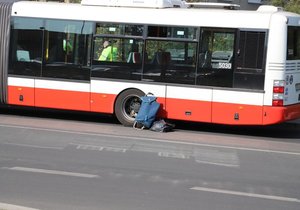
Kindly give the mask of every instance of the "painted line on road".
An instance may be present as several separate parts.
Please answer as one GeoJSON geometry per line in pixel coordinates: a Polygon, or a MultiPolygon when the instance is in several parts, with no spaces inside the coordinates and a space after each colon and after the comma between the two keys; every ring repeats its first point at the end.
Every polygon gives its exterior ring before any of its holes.
{"type": "Polygon", "coordinates": [[[5,203],[0,203],[0,209],[3,210],[39,210],[37,209],[28,207],[16,205],[5,203]]]}
{"type": "Polygon", "coordinates": [[[94,145],[80,144],[76,144],[70,143],[70,145],[75,145],[77,150],[83,150],[98,151],[102,151],[115,152],[119,152],[124,153],[128,150],[125,148],[109,146],[98,146],[94,145]]]}
{"type": "Polygon", "coordinates": [[[15,146],[26,147],[34,148],[43,149],[48,149],[63,150],[64,148],[65,147],[60,147],[44,146],[32,145],[26,144],[14,143],[4,142],[0,144],[2,144],[15,146]]]}
{"type": "Polygon", "coordinates": [[[110,134],[96,133],[81,132],[75,131],[71,131],[55,129],[38,128],[34,127],[22,126],[10,125],[0,124],[0,127],[7,127],[24,129],[33,130],[64,133],[68,134],[85,135],[92,136],[105,137],[109,137],[109,138],[113,137],[125,139],[144,141],[150,141],[164,143],[169,143],[181,145],[186,145],[197,146],[215,148],[228,149],[232,149],[246,151],[262,152],[267,153],[273,153],[280,154],[293,155],[300,156],[300,152],[291,152],[276,150],[259,149],[242,147],[227,146],[210,144],[196,143],[179,141],[165,140],[161,140],[152,138],[138,137],[131,136],[117,135],[110,134]]]}
{"type": "Polygon", "coordinates": [[[36,168],[18,167],[12,167],[10,168],[4,167],[1,168],[4,169],[15,171],[29,172],[36,173],[50,174],[55,175],[71,176],[75,177],[88,178],[99,178],[99,176],[98,175],[82,173],[71,172],[63,171],[54,170],[40,169],[36,168]]]}
{"type": "Polygon", "coordinates": [[[265,199],[281,201],[290,202],[295,202],[300,203],[300,200],[296,198],[285,197],[279,196],[269,195],[250,193],[242,192],[238,191],[234,191],[218,189],[213,188],[197,187],[193,187],[189,189],[193,190],[207,192],[223,194],[241,196],[248,197],[265,199]]]}
{"type": "Polygon", "coordinates": [[[238,164],[231,164],[227,163],[213,162],[209,161],[195,160],[197,163],[200,163],[212,165],[222,166],[229,167],[240,167],[240,165],[238,164]]]}

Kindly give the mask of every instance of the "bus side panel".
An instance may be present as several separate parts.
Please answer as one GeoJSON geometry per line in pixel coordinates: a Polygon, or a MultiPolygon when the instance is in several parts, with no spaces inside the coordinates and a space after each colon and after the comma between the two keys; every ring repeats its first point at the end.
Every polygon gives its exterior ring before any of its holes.
{"type": "Polygon", "coordinates": [[[114,113],[114,105],[117,95],[115,94],[97,93],[91,93],[91,111],[96,112],[98,112],[112,114],[114,113]]]}
{"type": "Polygon", "coordinates": [[[278,123],[280,123],[284,121],[284,112],[285,108],[284,107],[280,107],[264,106],[264,112],[263,123],[264,125],[268,125],[278,123]]]}
{"type": "Polygon", "coordinates": [[[265,106],[264,109],[264,120],[263,122],[265,125],[279,123],[286,121],[297,119],[299,119],[300,117],[300,104],[294,104],[296,105],[292,105],[283,107],[277,107],[265,106]]]}
{"type": "Polygon", "coordinates": [[[261,125],[262,123],[262,109],[264,109],[260,106],[248,105],[236,104],[222,103],[214,102],[212,106],[213,108],[212,121],[213,123],[235,125],[261,125]]]}
{"type": "Polygon", "coordinates": [[[287,106],[285,106],[284,115],[285,120],[289,120],[300,119],[300,105],[298,102],[298,104],[287,106]]]}
{"type": "Polygon", "coordinates": [[[161,108],[158,114],[161,117],[165,117],[165,111],[164,113],[165,105],[165,94],[166,90],[165,85],[155,85],[149,84],[135,83],[115,81],[107,81],[92,79],[91,82],[91,111],[105,113],[114,113],[114,105],[120,93],[129,89],[136,89],[141,91],[145,94],[150,93],[157,97],[157,101],[161,104],[161,108]]]}
{"type": "Polygon", "coordinates": [[[8,80],[8,104],[14,105],[33,106],[35,105],[34,100],[34,79],[22,78],[9,77],[8,80]]]}
{"type": "Polygon", "coordinates": [[[179,99],[167,98],[166,101],[167,113],[167,118],[171,119],[182,120],[193,121],[202,122],[206,122],[210,123],[211,121],[211,102],[199,101],[191,100],[179,99]]]}
{"type": "Polygon", "coordinates": [[[211,122],[211,113],[212,105],[211,107],[212,89],[205,89],[185,87],[181,87],[167,86],[166,110],[167,118],[181,120],[195,121],[202,122],[211,122]]]}
{"type": "Polygon", "coordinates": [[[225,124],[240,125],[263,125],[263,100],[264,94],[256,92],[250,92],[222,90],[214,90],[213,93],[212,116],[212,122],[215,123],[225,124]]]}
{"type": "Polygon", "coordinates": [[[64,109],[73,110],[86,111],[90,111],[90,100],[89,83],[81,83],[61,81],[41,80],[36,80],[35,97],[35,104],[37,107],[50,108],[64,109]]]}

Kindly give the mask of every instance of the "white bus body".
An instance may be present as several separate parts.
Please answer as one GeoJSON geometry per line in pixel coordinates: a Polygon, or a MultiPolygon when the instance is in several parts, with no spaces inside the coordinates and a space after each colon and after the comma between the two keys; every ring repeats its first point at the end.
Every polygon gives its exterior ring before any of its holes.
{"type": "MultiPolygon", "coordinates": [[[[43,75],[43,71],[37,75],[31,76],[8,72],[8,84],[7,89],[8,97],[5,103],[15,105],[88,111],[115,114],[124,125],[131,125],[134,120],[134,116],[138,102],[131,98],[150,92],[157,96],[162,106],[159,116],[171,119],[237,125],[264,125],[278,123],[293,119],[300,118],[300,59],[299,55],[300,47],[300,15],[283,11],[271,6],[263,6],[256,11],[230,10],[208,8],[170,8],[169,4],[160,4],[160,6],[130,7],[130,5],[113,6],[109,5],[96,6],[87,0],[82,4],[75,4],[32,2],[19,2],[13,3],[11,11],[11,20],[30,18],[34,20],[67,21],[83,21],[93,26],[92,35],[88,38],[94,50],[96,41],[107,39],[116,39],[119,43],[127,40],[141,43],[143,59],[142,68],[147,68],[145,57],[152,48],[147,48],[152,44],[156,46],[156,41],[169,47],[171,41],[173,48],[180,44],[186,47],[194,47],[193,51],[173,49],[168,49],[171,53],[171,59],[175,64],[167,75],[174,73],[174,80],[153,79],[156,73],[146,74],[151,79],[147,79],[142,69],[142,79],[132,79],[106,76],[92,77],[83,81],[43,75]],[[106,24],[119,25],[117,24],[143,26],[143,34],[138,36],[132,35],[99,34],[95,28],[106,24]],[[168,34],[151,36],[149,26],[158,34],[159,29],[191,28],[196,31],[193,38],[187,37],[183,39],[178,38],[184,31],[177,31],[178,37],[168,39],[168,34]],[[212,63],[208,70],[200,66],[202,50],[204,55],[205,36],[213,44],[212,63]],[[181,75],[175,69],[185,70],[180,68],[184,59],[194,59],[190,64],[183,64],[196,70],[186,75],[191,81],[178,84],[175,79],[181,75]],[[226,73],[227,69],[233,80],[227,84],[221,85],[216,81],[202,82],[201,78],[215,78],[212,74],[226,73]],[[232,50],[219,49],[214,42],[213,36],[222,36],[219,40],[232,38],[232,50]],[[252,44],[259,46],[257,55],[247,54],[246,49],[253,49],[252,44]],[[251,60],[256,58],[257,68],[249,67],[251,60]],[[129,112],[126,107],[126,99],[133,108],[129,112]],[[294,44],[288,44],[289,36],[293,36],[294,44]],[[254,43],[246,43],[245,39],[258,41],[254,43]],[[251,78],[252,86],[247,84],[251,78]],[[255,80],[260,84],[256,87],[255,80]],[[249,60],[247,56],[254,56],[249,60]]],[[[39,28],[44,31],[43,57],[41,61],[41,69],[49,53],[47,48],[45,52],[47,30],[47,26],[43,26],[39,28]]],[[[87,61],[86,67],[93,69],[94,61],[87,61]]],[[[12,25],[12,29],[23,30],[22,26],[17,26],[17,22],[12,25]]],[[[17,50],[19,55],[25,57],[26,51],[17,50]]],[[[102,69],[102,64],[95,60],[98,69],[102,69]]],[[[136,72],[129,77],[137,76],[136,72]]],[[[10,39],[17,39],[15,35],[10,39]]],[[[120,61],[116,66],[121,66],[120,61]]]]}

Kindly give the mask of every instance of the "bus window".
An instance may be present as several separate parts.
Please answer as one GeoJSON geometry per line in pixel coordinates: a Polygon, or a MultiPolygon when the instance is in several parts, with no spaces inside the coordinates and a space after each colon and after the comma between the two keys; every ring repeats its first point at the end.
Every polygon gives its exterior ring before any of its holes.
{"type": "Polygon", "coordinates": [[[240,31],[239,38],[237,45],[236,67],[234,73],[234,85],[233,83],[234,88],[241,88],[257,90],[264,90],[264,81],[265,77],[264,62],[265,58],[264,54],[265,48],[265,42],[266,32],[258,31],[240,31]]]}
{"type": "Polygon", "coordinates": [[[232,74],[233,70],[233,57],[235,37],[235,31],[228,29],[201,29],[201,36],[199,54],[198,68],[197,79],[197,84],[200,85],[216,86],[223,87],[232,87],[232,82],[233,78],[232,74]]]}
{"type": "Polygon", "coordinates": [[[300,28],[298,27],[289,26],[288,28],[288,32],[287,51],[287,60],[295,60],[300,59],[300,28]]]}
{"type": "Polygon", "coordinates": [[[96,26],[96,34],[99,35],[120,35],[139,36],[143,36],[143,30],[144,26],[142,25],[137,25],[121,24],[103,23],[97,23],[96,26]]]}
{"type": "Polygon", "coordinates": [[[40,76],[41,72],[42,48],[42,42],[43,32],[42,30],[43,22],[41,19],[25,18],[13,18],[12,23],[11,32],[10,55],[9,74],[21,75],[32,76],[40,76]]]}
{"type": "Polygon", "coordinates": [[[51,77],[68,79],[89,80],[90,75],[88,65],[89,67],[89,58],[91,42],[92,30],[92,24],[88,22],[80,21],[46,20],[45,29],[45,40],[44,55],[45,65],[43,66],[42,77],[51,77]]]}
{"type": "Polygon", "coordinates": [[[140,80],[141,76],[143,56],[143,49],[144,43],[142,39],[132,38],[108,37],[99,37],[94,37],[94,48],[92,68],[92,77],[110,78],[123,79],[136,80],[140,80]]]}
{"type": "Polygon", "coordinates": [[[143,74],[143,80],[158,81],[172,83],[191,84],[195,84],[195,71],[196,67],[195,62],[197,44],[193,42],[184,42],[168,40],[169,41],[157,40],[147,40],[146,45],[147,60],[145,60],[145,66],[143,74]]]}
{"type": "Polygon", "coordinates": [[[174,27],[156,26],[148,26],[148,37],[174,38],[185,39],[196,40],[196,35],[197,29],[192,27],[174,27]]]}

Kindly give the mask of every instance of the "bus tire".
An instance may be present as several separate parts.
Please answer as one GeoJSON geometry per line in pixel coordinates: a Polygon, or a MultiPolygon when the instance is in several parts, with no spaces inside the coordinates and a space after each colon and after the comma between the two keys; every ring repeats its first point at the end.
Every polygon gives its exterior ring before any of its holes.
{"type": "Polygon", "coordinates": [[[141,90],[135,89],[130,89],[123,92],[118,96],[114,107],[115,113],[116,116],[120,123],[124,125],[125,126],[133,126],[135,119],[141,104],[141,100],[140,97],[146,95],[141,90]]]}

